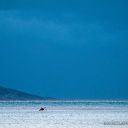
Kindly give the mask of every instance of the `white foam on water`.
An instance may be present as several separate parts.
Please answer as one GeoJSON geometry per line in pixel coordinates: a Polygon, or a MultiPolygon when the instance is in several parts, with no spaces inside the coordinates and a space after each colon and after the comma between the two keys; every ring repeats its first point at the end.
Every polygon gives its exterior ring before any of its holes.
{"type": "Polygon", "coordinates": [[[61,107],[61,103],[58,104],[60,105],[47,105],[47,110],[46,110],[42,112],[39,111],[40,105],[32,106],[34,105],[25,106],[27,105],[22,106],[18,105],[14,105],[2,106],[1,104],[0,111],[0,128],[128,128],[128,123],[127,125],[128,117],[128,107],[117,106],[115,107],[110,105],[108,106],[100,106],[94,105],[96,106],[91,106],[82,105],[80,106],[76,104],[74,106],[67,105],[69,106],[63,105],[61,107]]]}

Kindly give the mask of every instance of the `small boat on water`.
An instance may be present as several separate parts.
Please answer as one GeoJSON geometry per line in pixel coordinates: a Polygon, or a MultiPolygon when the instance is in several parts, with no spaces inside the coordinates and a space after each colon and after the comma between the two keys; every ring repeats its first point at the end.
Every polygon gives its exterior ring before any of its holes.
{"type": "Polygon", "coordinates": [[[44,111],[46,108],[47,107],[42,107],[38,110],[40,111],[44,111]]]}

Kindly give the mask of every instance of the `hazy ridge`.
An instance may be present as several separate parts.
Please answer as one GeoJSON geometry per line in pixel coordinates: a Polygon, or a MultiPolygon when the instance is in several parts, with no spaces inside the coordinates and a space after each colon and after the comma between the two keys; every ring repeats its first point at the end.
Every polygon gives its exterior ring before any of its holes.
{"type": "Polygon", "coordinates": [[[6,88],[2,86],[0,86],[0,100],[50,100],[54,98],[47,97],[43,97],[35,95],[20,91],[14,89],[6,88]]]}

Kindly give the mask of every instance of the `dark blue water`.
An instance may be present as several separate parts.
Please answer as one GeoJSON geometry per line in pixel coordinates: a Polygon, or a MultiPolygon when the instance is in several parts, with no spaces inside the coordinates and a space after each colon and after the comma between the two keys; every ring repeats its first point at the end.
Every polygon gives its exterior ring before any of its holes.
{"type": "Polygon", "coordinates": [[[90,107],[90,106],[93,107],[93,106],[96,107],[94,106],[100,107],[104,106],[108,107],[106,106],[111,107],[109,106],[116,107],[128,107],[128,101],[90,101],[82,100],[84,101],[78,100],[71,100],[73,101],[66,100],[62,100],[60,101],[0,101],[0,107],[13,106],[11,107],[16,106],[68,106],[72,107],[70,106],[90,107]]]}

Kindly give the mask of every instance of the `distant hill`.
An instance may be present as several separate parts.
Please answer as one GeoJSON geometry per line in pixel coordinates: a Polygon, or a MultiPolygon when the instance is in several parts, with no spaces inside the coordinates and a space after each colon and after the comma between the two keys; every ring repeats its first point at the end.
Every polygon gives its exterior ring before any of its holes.
{"type": "Polygon", "coordinates": [[[36,95],[30,94],[20,91],[8,88],[6,88],[2,86],[0,86],[0,100],[53,100],[53,98],[45,97],[38,96],[36,95]]]}

